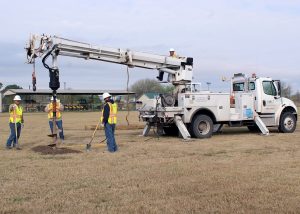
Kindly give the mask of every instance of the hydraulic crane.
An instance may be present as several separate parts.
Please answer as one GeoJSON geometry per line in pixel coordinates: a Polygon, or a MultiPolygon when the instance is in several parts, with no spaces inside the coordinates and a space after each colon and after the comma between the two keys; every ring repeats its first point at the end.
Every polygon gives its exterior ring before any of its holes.
{"type": "Polygon", "coordinates": [[[176,86],[182,85],[191,82],[193,74],[193,58],[189,57],[174,58],[172,57],[134,51],[128,49],[101,47],[95,46],[90,44],[71,40],[55,36],[37,35],[32,35],[26,48],[28,63],[34,63],[37,57],[42,57],[43,65],[50,71],[50,81],[49,86],[52,90],[56,90],[60,87],[59,82],[59,69],[57,65],[57,58],[59,55],[86,59],[87,60],[95,60],[104,61],[112,63],[122,64],[131,67],[138,67],[148,69],[155,69],[161,72],[165,72],[169,74],[168,79],[169,82],[176,86]],[[49,56],[52,56],[52,66],[50,66],[45,62],[49,56]]]}
{"type": "MultiPolygon", "coordinates": [[[[186,87],[186,84],[191,83],[193,75],[193,58],[189,57],[183,57],[177,58],[135,51],[128,49],[102,47],[96,46],[86,43],[63,38],[55,36],[41,35],[31,35],[28,43],[26,47],[27,55],[27,60],[29,64],[33,64],[35,69],[35,61],[37,57],[42,58],[43,65],[49,72],[50,79],[49,86],[53,92],[53,104],[55,107],[57,91],[60,86],[59,77],[59,69],[57,63],[58,56],[65,56],[85,59],[88,60],[96,60],[125,65],[131,68],[136,67],[154,70],[154,69],[159,71],[158,80],[163,81],[163,72],[168,73],[168,82],[172,83],[175,87],[174,94],[176,95],[186,87]],[[52,59],[52,65],[48,65],[46,61],[51,55],[52,59]]],[[[169,96],[164,99],[166,103],[174,104],[177,96],[169,96]]],[[[33,73],[33,88],[35,91],[36,76],[35,78],[35,70],[33,73]]],[[[53,114],[54,120],[56,117],[55,108],[53,114]]]]}
{"type": "MultiPolygon", "coordinates": [[[[247,126],[250,130],[259,129],[263,134],[267,135],[269,131],[267,127],[278,127],[278,131],[289,133],[294,132],[297,122],[297,108],[292,101],[281,96],[280,81],[275,81],[268,77],[257,77],[256,75],[248,78],[243,74],[235,74],[231,80],[232,89],[230,93],[216,93],[208,91],[196,90],[195,85],[192,81],[193,75],[193,58],[189,57],[183,57],[177,58],[117,48],[100,47],[85,43],[62,38],[56,36],[38,35],[32,35],[26,48],[28,63],[34,63],[36,58],[41,57],[44,67],[48,69],[50,77],[49,87],[53,90],[54,106],[56,101],[56,91],[60,87],[59,78],[59,69],[57,65],[57,59],[59,55],[86,59],[87,60],[96,60],[125,65],[129,67],[137,67],[159,71],[158,79],[162,82],[163,72],[168,73],[168,81],[174,85],[174,90],[173,95],[167,96],[161,96],[148,102],[146,102],[140,110],[140,116],[147,124],[142,135],[147,135],[151,126],[156,126],[161,132],[170,133],[179,132],[184,139],[189,139],[192,135],[198,138],[210,138],[215,130],[220,130],[223,124],[230,126],[247,126]],[[52,56],[52,64],[51,66],[46,63],[48,57],[52,56]],[[234,103],[231,102],[234,94],[234,103]]],[[[56,114],[53,111],[54,119],[56,114]]]]}

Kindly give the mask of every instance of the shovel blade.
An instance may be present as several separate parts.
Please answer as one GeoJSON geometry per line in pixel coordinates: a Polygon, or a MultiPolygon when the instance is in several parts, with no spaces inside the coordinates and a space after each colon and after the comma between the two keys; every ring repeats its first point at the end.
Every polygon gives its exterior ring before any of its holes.
{"type": "Polygon", "coordinates": [[[91,151],[91,144],[86,144],[86,151],[91,151]]]}

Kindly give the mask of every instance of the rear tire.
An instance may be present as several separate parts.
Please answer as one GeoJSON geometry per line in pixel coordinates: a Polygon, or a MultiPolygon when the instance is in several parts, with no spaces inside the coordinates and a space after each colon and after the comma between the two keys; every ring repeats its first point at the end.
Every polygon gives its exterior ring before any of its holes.
{"type": "Polygon", "coordinates": [[[194,120],[193,119],[191,130],[192,128],[193,136],[196,136],[194,137],[202,139],[205,138],[209,138],[212,136],[213,130],[213,122],[211,118],[209,116],[205,115],[197,115],[194,120]]]}
{"type": "Polygon", "coordinates": [[[286,112],[281,115],[279,126],[279,131],[283,133],[291,133],[295,131],[297,122],[296,119],[295,115],[290,112],[286,112]]]}

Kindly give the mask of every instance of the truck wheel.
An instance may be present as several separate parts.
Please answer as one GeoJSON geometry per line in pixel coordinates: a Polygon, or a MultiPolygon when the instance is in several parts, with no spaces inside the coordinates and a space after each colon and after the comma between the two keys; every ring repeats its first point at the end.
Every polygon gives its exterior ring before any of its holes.
{"type": "Polygon", "coordinates": [[[285,133],[291,133],[295,131],[296,127],[296,119],[295,115],[290,112],[286,112],[282,114],[280,120],[279,127],[279,131],[285,133]]]}
{"type": "Polygon", "coordinates": [[[212,136],[213,130],[213,122],[211,118],[209,116],[205,115],[197,115],[195,119],[193,120],[192,125],[192,129],[193,135],[197,138],[208,138],[212,136]]]}

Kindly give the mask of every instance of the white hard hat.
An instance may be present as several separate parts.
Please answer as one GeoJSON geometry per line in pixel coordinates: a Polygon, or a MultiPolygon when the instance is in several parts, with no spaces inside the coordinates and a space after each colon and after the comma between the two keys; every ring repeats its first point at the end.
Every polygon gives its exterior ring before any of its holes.
{"type": "Polygon", "coordinates": [[[111,97],[111,95],[109,93],[105,92],[104,94],[103,92],[103,99],[105,99],[109,97],[111,97]]]}
{"type": "Polygon", "coordinates": [[[173,52],[176,50],[174,48],[169,48],[171,49],[168,51],[173,52]]]}
{"type": "Polygon", "coordinates": [[[19,95],[15,95],[14,99],[12,100],[17,101],[21,101],[21,97],[19,95]]]}

